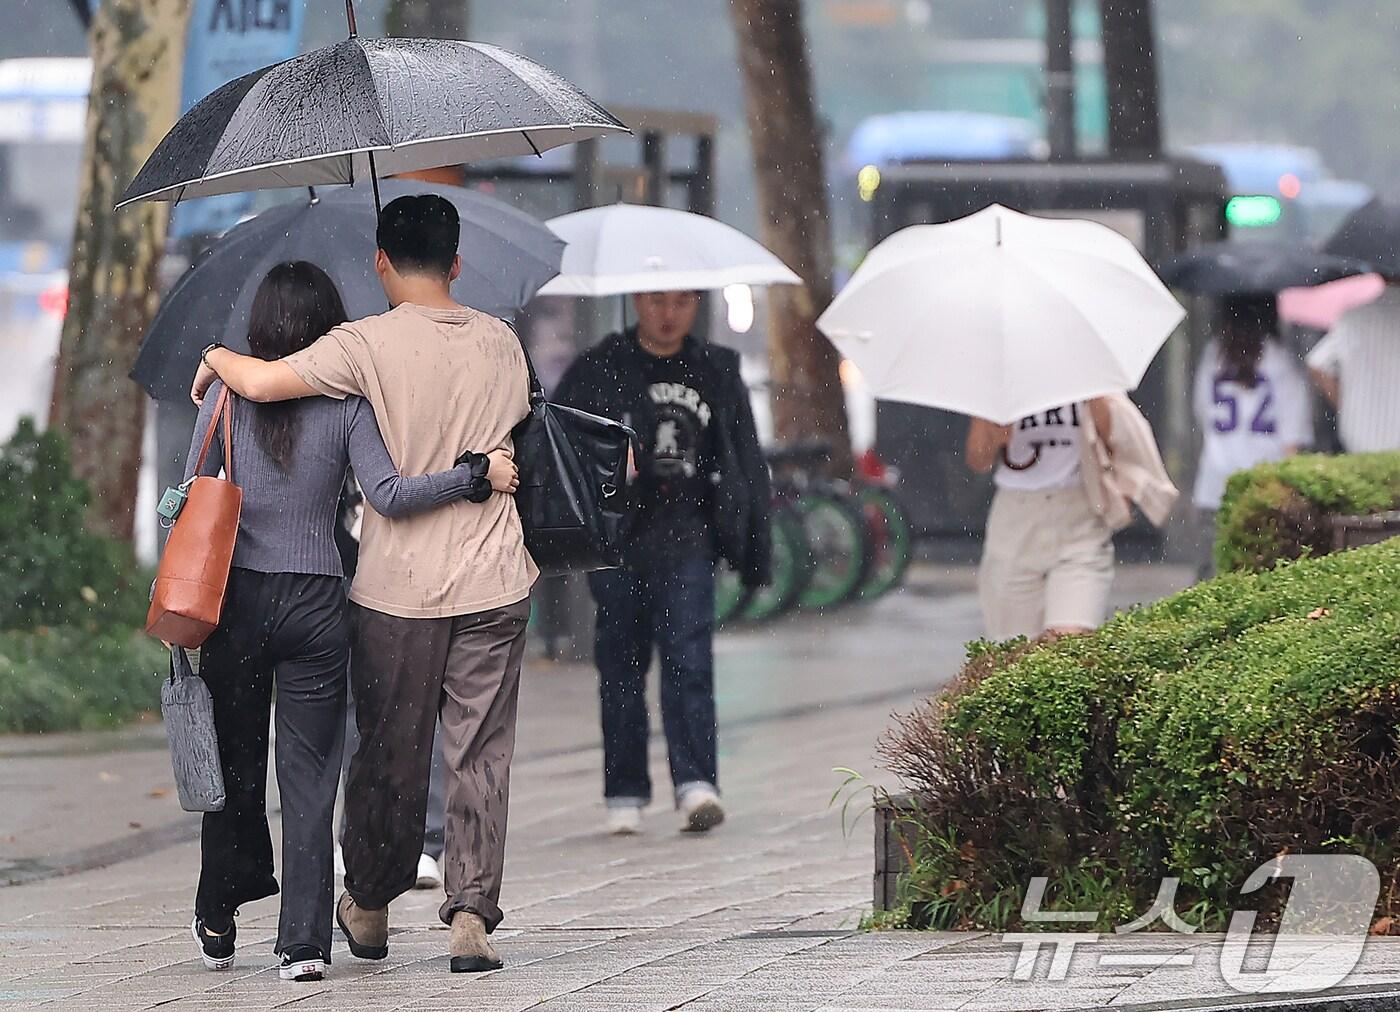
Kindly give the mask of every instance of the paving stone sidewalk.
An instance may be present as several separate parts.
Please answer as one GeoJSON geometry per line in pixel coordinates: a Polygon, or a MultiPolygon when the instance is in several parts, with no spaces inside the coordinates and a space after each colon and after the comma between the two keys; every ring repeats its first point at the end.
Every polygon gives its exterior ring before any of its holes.
{"type": "MultiPolygon", "coordinates": [[[[1218,968],[1218,940],[1196,936],[1140,936],[1078,946],[1065,980],[1051,980],[1047,951],[1028,980],[1015,980],[1018,950],[994,936],[974,933],[866,933],[856,930],[870,903],[872,848],[868,816],[847,835],[829,802],[842,765],[876,774],[872,748],[890,713],[944,682],[956,669],[965,639],[977,632],[977,612],[963,573],[917,580],[909,592],[865,608],[724,636],[718,649],[722,779],[730,820],[708,836],[681,835],[669,805],[648,810],[644,835],[629,839],[603,835],[594,675],[582,666],[532,664],[527,676],[513,798],[503,926],[497,936],[507,969],[482,976],[450,975],[436,893],[410,893],[393,905],[390,959],[380,963],[358,962],[337,941],[331,975],[319,985],[280,982],[271,949],[276,899],[249,905],[239,917],[239,961],[228,974],[207,973],[195,957],[187,926],[198,860],[197,844],[138,837],[139,855],[73,874],[52,874],[52,852],[73,853],[102,837],[120,854],[122,815],[139,802],[142,826],[174,834],[193,825],[166,796],[148,797],[169,779],[163,754],[133,737],[0,741],[0,782],[9,810],[0,812],[0,862],[50,871],[0,890],[0,1009],[149,1009],[558,1010],[992,1010],[1164,1007],[1201,997],[1232,998],[1218,968]],[[1109,965],[1105,953],[1137,960],[1193,956],[1192,966],[1109,965]],[[109,769],[128,789],[103,791],[86,782],[93,768],[109,769]],[[58,820],[43,812],[67,804],[58,820]]],[[[1376,940],[1337,996],[1357,1000],[1400,981],[1400,946],[1376,940]]],[[[1127,570],[1119,588],[1124,599],[1153,597],[1181,583],[1182,572],[1164,568],[1127,570]]],[[[1344,953],[1344,942],[1321,938],[1285,960],[1320,972],[1344,953]]],[[[652,759],[659,794],[667,780],[659,740],[652,759]]]]}

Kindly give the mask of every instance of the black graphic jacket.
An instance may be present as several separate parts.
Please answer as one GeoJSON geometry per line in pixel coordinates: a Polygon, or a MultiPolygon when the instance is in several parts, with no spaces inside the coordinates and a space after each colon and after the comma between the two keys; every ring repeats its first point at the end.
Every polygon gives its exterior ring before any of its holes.
{"type": "MultiPolygon", "coordinates": [[[[769,523],[771,491],[768,467],[759,444],[747,390],[740,375],[738,354],[733,350],[699,341],[688,335],[679,355],[707,375],[713,431],[713,494],[710,498],[710,512],[720,556],[741,576],[746,586],[757,587],[770,581],[771,539],[769,523]]],[[[642,354],[634,327],[622,334],[611,334],[572,363],[551,400],[614,419],[626,417],[637,432],[655,431],[655,408],[643,377],[642,354]]],[[[638,461],[639,468],[646,471],[648,461],[638,461]]]]}

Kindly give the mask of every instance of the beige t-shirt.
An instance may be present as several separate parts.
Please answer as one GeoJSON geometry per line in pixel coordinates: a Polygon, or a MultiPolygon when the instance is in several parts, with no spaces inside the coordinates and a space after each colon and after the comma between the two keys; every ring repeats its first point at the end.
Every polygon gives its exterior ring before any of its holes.
{"type": "MultiPolygon", "coordinates": [[[[502,321],[470,309],[442,310],[403,303],[391,311],[338,327],[305,349],[283,359],[310,386],[329,397],[362,396],[369,400],[393,461],[401,474],[416,475],[450,469],[465,450],[484,452],[511,446],[510,430],[528,413],[528,374],[519,340],[502,321]]],[[[461,500],[405,518],[387,520],[366,505],[358,567],[349,597],[366,608],[403,618],[437,618],[476,613],[516,603],[526,597],[539,572],[525,548],[521,523],[512,495],[496,493],[481,505],[461,500]]]]}

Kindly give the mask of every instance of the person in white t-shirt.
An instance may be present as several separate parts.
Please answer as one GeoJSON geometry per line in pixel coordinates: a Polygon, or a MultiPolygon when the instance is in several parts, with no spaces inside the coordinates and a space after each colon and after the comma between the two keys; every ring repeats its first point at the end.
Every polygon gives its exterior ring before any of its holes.
{"type": "Polygon", "coordinates": [[[1312,379],[1337,412],[1338,433],[1347,453],[1364,453],[1400,449],[1400,397],[1395,394],[1400,385],[1400,277],[1386,277],[1386,286],[1376,301],[1348,310],[1306,357],[1312,379]]]}
{"type": "Polygon", "coordinates": [[[1109,526],[1091,505],[1080,470],[1080,445],[1087,413],[1092,413],[1092,424],[1106,443],[1110,436],[1108,404],[1097,399],[1043,411],[1005,427],[981,418],[971,419],[965,454],[970,469],[981,474],[995,469],[996,490],[986,527],[977,584],[988,638],[996,640],[1091,631],[1105,619],[1113,576],[1114,553],[1109,526]]]}
{"type": "Polygon", "coordinates": [[[1273,296],[1237,296],[1223,301],[1221,334],[1207,345],[1196,373],[1193,400],[1195,420],[1204,437],[1193,496],[1204,533],[1205,554],[1198,574],[1204,578],[1211,573],[1210,552],[1215,518],[1229,477],[1238,471],[1290,455],[1313,442],[1312,397],[1302,365],[1274,336],[1278,322],[1273,296]]]}

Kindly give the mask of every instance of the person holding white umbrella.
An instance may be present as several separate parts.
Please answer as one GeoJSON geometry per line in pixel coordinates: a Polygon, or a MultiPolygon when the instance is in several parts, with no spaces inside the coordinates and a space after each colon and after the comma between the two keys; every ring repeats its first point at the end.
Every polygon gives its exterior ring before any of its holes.
{"type": "Polygon", "coordinates": [[[647,672],[654,651],[660,655],[661,708],[674,796],[684,832],[708,832],[725,818],[719,792],[713,670],[715,561],[724,557],[749,587],[761,586],[769,580],[769,482],[736,352],[709,344],[693,333],[702,291],[734,284],[797,283],[796,275],[751,238],[713,219],[673,209],[622,204],[569,214],[548,223],[567,242],[560,274],[541,293],[603,296],[632,294],[637,323],[585,352],[570,368],[554,397],[561,403],[625,421],[637,431],[642,449],[629,491],[637,519],[622,568],[589,574],[597,609],[595,660],[599,671],[607,830],[620,836],[637,833],[653,794],[648,762],[647,672]]]}
{"type": "Polygon", "coordinates": [[[1006,426],[981,418],[972,418],[966,442],[967,465],[976,473],[993,471],[996,490],[984,533],[984,548],[978,576],[978,588],[988,637],[994,640],[1085,632],[1099,626],[1105,615],[1115,567],[1111,530],[1086,493],[1080,460],[1089,423],[1102,441],[1111,444],[1112,422],[1107,398],[1096,398],[1034,413],[1006,426]]]}
{"type": "Polygon", "coordinates": [[[1103,618],[1112,571],[1110,533],[1131,521],[1130,501],[1160,526],[1177,495],[1162,465],[1149,425],[1123,393],[1136,387],[1161,346],[1185,313],[1128,239],[1093,221],[1036,218],[994,205],[968,217],[942,225],[915,225],[896,233],[874,248],[848,284],[818,320],[818,327],[859,370],[877,397],[960,412],[975,418],[968,440],[968,460],[975,470],[989,471],[1000,457],[997,500],[988,527],[981,584],[988,635],[997,639],[1091,626],[1103,618]]]}

